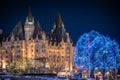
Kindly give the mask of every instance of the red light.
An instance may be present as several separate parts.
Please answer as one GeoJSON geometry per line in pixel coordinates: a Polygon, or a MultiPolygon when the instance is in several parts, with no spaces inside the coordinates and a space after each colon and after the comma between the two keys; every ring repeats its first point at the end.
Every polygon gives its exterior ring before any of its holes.
{"type": "Polygon", "coordinates": [[[86,70],[82,71],[85,73],[88,71],[86,70]]]}
{"type": "Polygon", "coordinates": [[[76,68],[74,71],[76,74],[78,72],[76,68]]]}

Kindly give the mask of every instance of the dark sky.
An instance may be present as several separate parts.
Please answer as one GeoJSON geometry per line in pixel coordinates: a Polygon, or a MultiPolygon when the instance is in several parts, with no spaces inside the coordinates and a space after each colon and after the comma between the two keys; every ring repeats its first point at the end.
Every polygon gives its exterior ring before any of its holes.
{"type": "Polygon", "coordinates": [[[96,30],[102,34],[109,36],[113,39],[114,39],[120,43],[120,5],[119,0],[112,0],[114,1],[106,0],[66,0],[57,1],[55,0],[28,0],[30,1],[24,0],[7,0],[0,0],[0,28],[3,28],[5,32],[10,31],[11,31],[18,21],[20,21],[24,22],[28,13],[28,8],[31,7],[33,16],[34,16],[36,22],[38,19],[44,31],[50,32],[54,22],[56,16],[58,12],[60,12],[66,29],[70,34],[71,37],[75,44],[78,39],[83,33],[88,32],[92,30],[96,30]]]}

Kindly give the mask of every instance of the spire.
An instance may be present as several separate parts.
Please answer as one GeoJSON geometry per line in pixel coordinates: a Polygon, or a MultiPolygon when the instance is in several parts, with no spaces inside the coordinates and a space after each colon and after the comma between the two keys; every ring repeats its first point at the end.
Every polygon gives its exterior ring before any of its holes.
{"type": "Polygon", "coordinates": [[[58,13],[55,20],[53,27],[51,31],[53,31],[51,32],[56,34],[57,33],[61,33],[65,32],[64,24],[61,17],[60,13],[58,13]]]}
{"type": "Polygon", "coordinates": [[[52,34],[56,34],[54,35],[57,36],[56,40],[57,38],[57,42],[61,42],[62,38],[64,38],[66,30],[65,32],[65,30],[64,26],[60,13],[58,13],[56,18],[55,21],[55,22],[52,29],[52,34]]]}
{"type": "Polygon", "coordinates": [[[36,40],[38,40],[38,35],[37,33],[36,40]]]}
{"type": "Polygon", "coordinates": [[[15,37],[12,31],[10,38],[12,38],[9,40],[14,41],[15,39],[15,37]]]}
{"type": "Polygon", "coordinates": [[[70,42],[70,38],[69,33],[66,33],[66,40],[69,44],[70,42]]]}
{"type": "Polygon", "coordinates": [[[62,37],[61,43],[64,43],[64,38],[62,37]]]}
{"type": "Polygon", "coordinates": [[[19,41],[19,37],[17,37],[17,41],[19,41]]]}
{"type": "Polygon", "coordinates": [[[46,40],[46,36],[45,32],[42,32],[42,39],[45,40],[46,40]]]}
{"type": "Polygon", "coordinates": [[[38,20],[36,26],[37,27],[39,34],[42,30],[41,26],[38,20]]]}
{"type": "Polygon", "coordinates": [[[29,6],[28,17],[28,21],[32,22],[32,12],[30,7],[29,6]]]}
{"type": "Polygon", "coordinates": [[[31,8],[29,6],[28,17],[32,17],[32,15],[31,8]]]}
{"type": "Polygon", "coordinates": [[[56,17],[55,22],[56,27],[58,27],[63,26],[63,22],[60,14],[59,12],[56,17]]]}
{"type": "Polygon", "coordinates": [[[42,30],[41,26],[40,25],[39,21],[37,21],[33,34],[33,38],[36,38],[37,35],[41,34],[42,30]]]}

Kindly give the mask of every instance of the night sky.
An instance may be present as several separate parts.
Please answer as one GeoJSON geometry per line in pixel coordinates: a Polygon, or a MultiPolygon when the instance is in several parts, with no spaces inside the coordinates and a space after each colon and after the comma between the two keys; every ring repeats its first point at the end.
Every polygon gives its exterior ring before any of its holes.
{"type": "Polygon", "coordinates": [[[63,0],[59,1],[53,0],[28,0],[30,1],[24,0],[14,0],[16,1],[10,0],[0,0],[0,28],[4,28],[4,32],[10,32],[15,26],[18,21],[22,21],[24,23],[25,20],[28,13],[28,8],[30,7],[32,11],[32,13],[36,21],[40,20],[39,21],[43,30],[50,32],[52,28],[55,18],[58,12],[60,13],[62,18],[67,32],[69,32],[71,37],[75,44],[80,36],[83,34],[92,30],[95,30],[107,36],[109,36],[113,39],[120,43],[120,3],[116,0],[111,1],[109,0],[77,0],[79,1],[73,0],[63,0]]]}

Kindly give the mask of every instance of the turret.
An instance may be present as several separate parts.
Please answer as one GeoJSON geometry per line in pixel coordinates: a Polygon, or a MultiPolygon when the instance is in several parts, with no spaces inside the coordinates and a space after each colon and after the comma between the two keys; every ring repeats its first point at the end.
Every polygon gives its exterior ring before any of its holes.
{"type": "Polygon", "coordinates": [[[55,20],[52,31],[52,34],[56,35],[57,42],[61,42],[62,38],[66,37],[65,36],[65,31],[64,24],[61,17],[60,13],[58,13],[55,20]]]}
{"type": "Polygon", "coordinates": [[[42,34],[42,29],[39,22],[38,20],[34,30],[33,37],[34,38],[36,38],[37,34],[38,36],[42,34]]]}
{"type": "Polygon", "coordinates": [[[36,35],[36,40],[38,40],[38,35],[36,35]]]}
{"type": "Polygon", "coordinates": [[[46,40],[46,36],[45,32],[42,32],[42,39],[45,40],[46,40]]]}
{"type": "Polygon", "coordinates": [[[15,37],[12,31],[10,38],[10,41],[15,41],[15,37]]]}
{"type": "Polygon", "coordinates": [[[59,27],[60,27],[64,28],[64,24],[61,17],[60,13],[58,13],[56,18],[55,21],[56,28],[59,27]]]}
{"type": "Polygon", "coordinates": [[[60,31],[65,32],[64,24],[61,17],[60,13],[58,13],[55,20],[52,31],[52,33],[57,33],[57,31],[60,31]]]}
{"type": "Polygon", "coordinates": [[[25,39],[28,40],[31,38],[32,38],[32,37],[34,30],[35,26],[34,25],[34,17],[32,15],[31,9],[29,9],[28,16],[27,16],[24,28],[25,32],[25,39]]]}
{"type": "Polygon", "coordinates": [[[66,33],[66,40],[69,44],[70,42],[70,38],[69,33],[66,33]]]}

